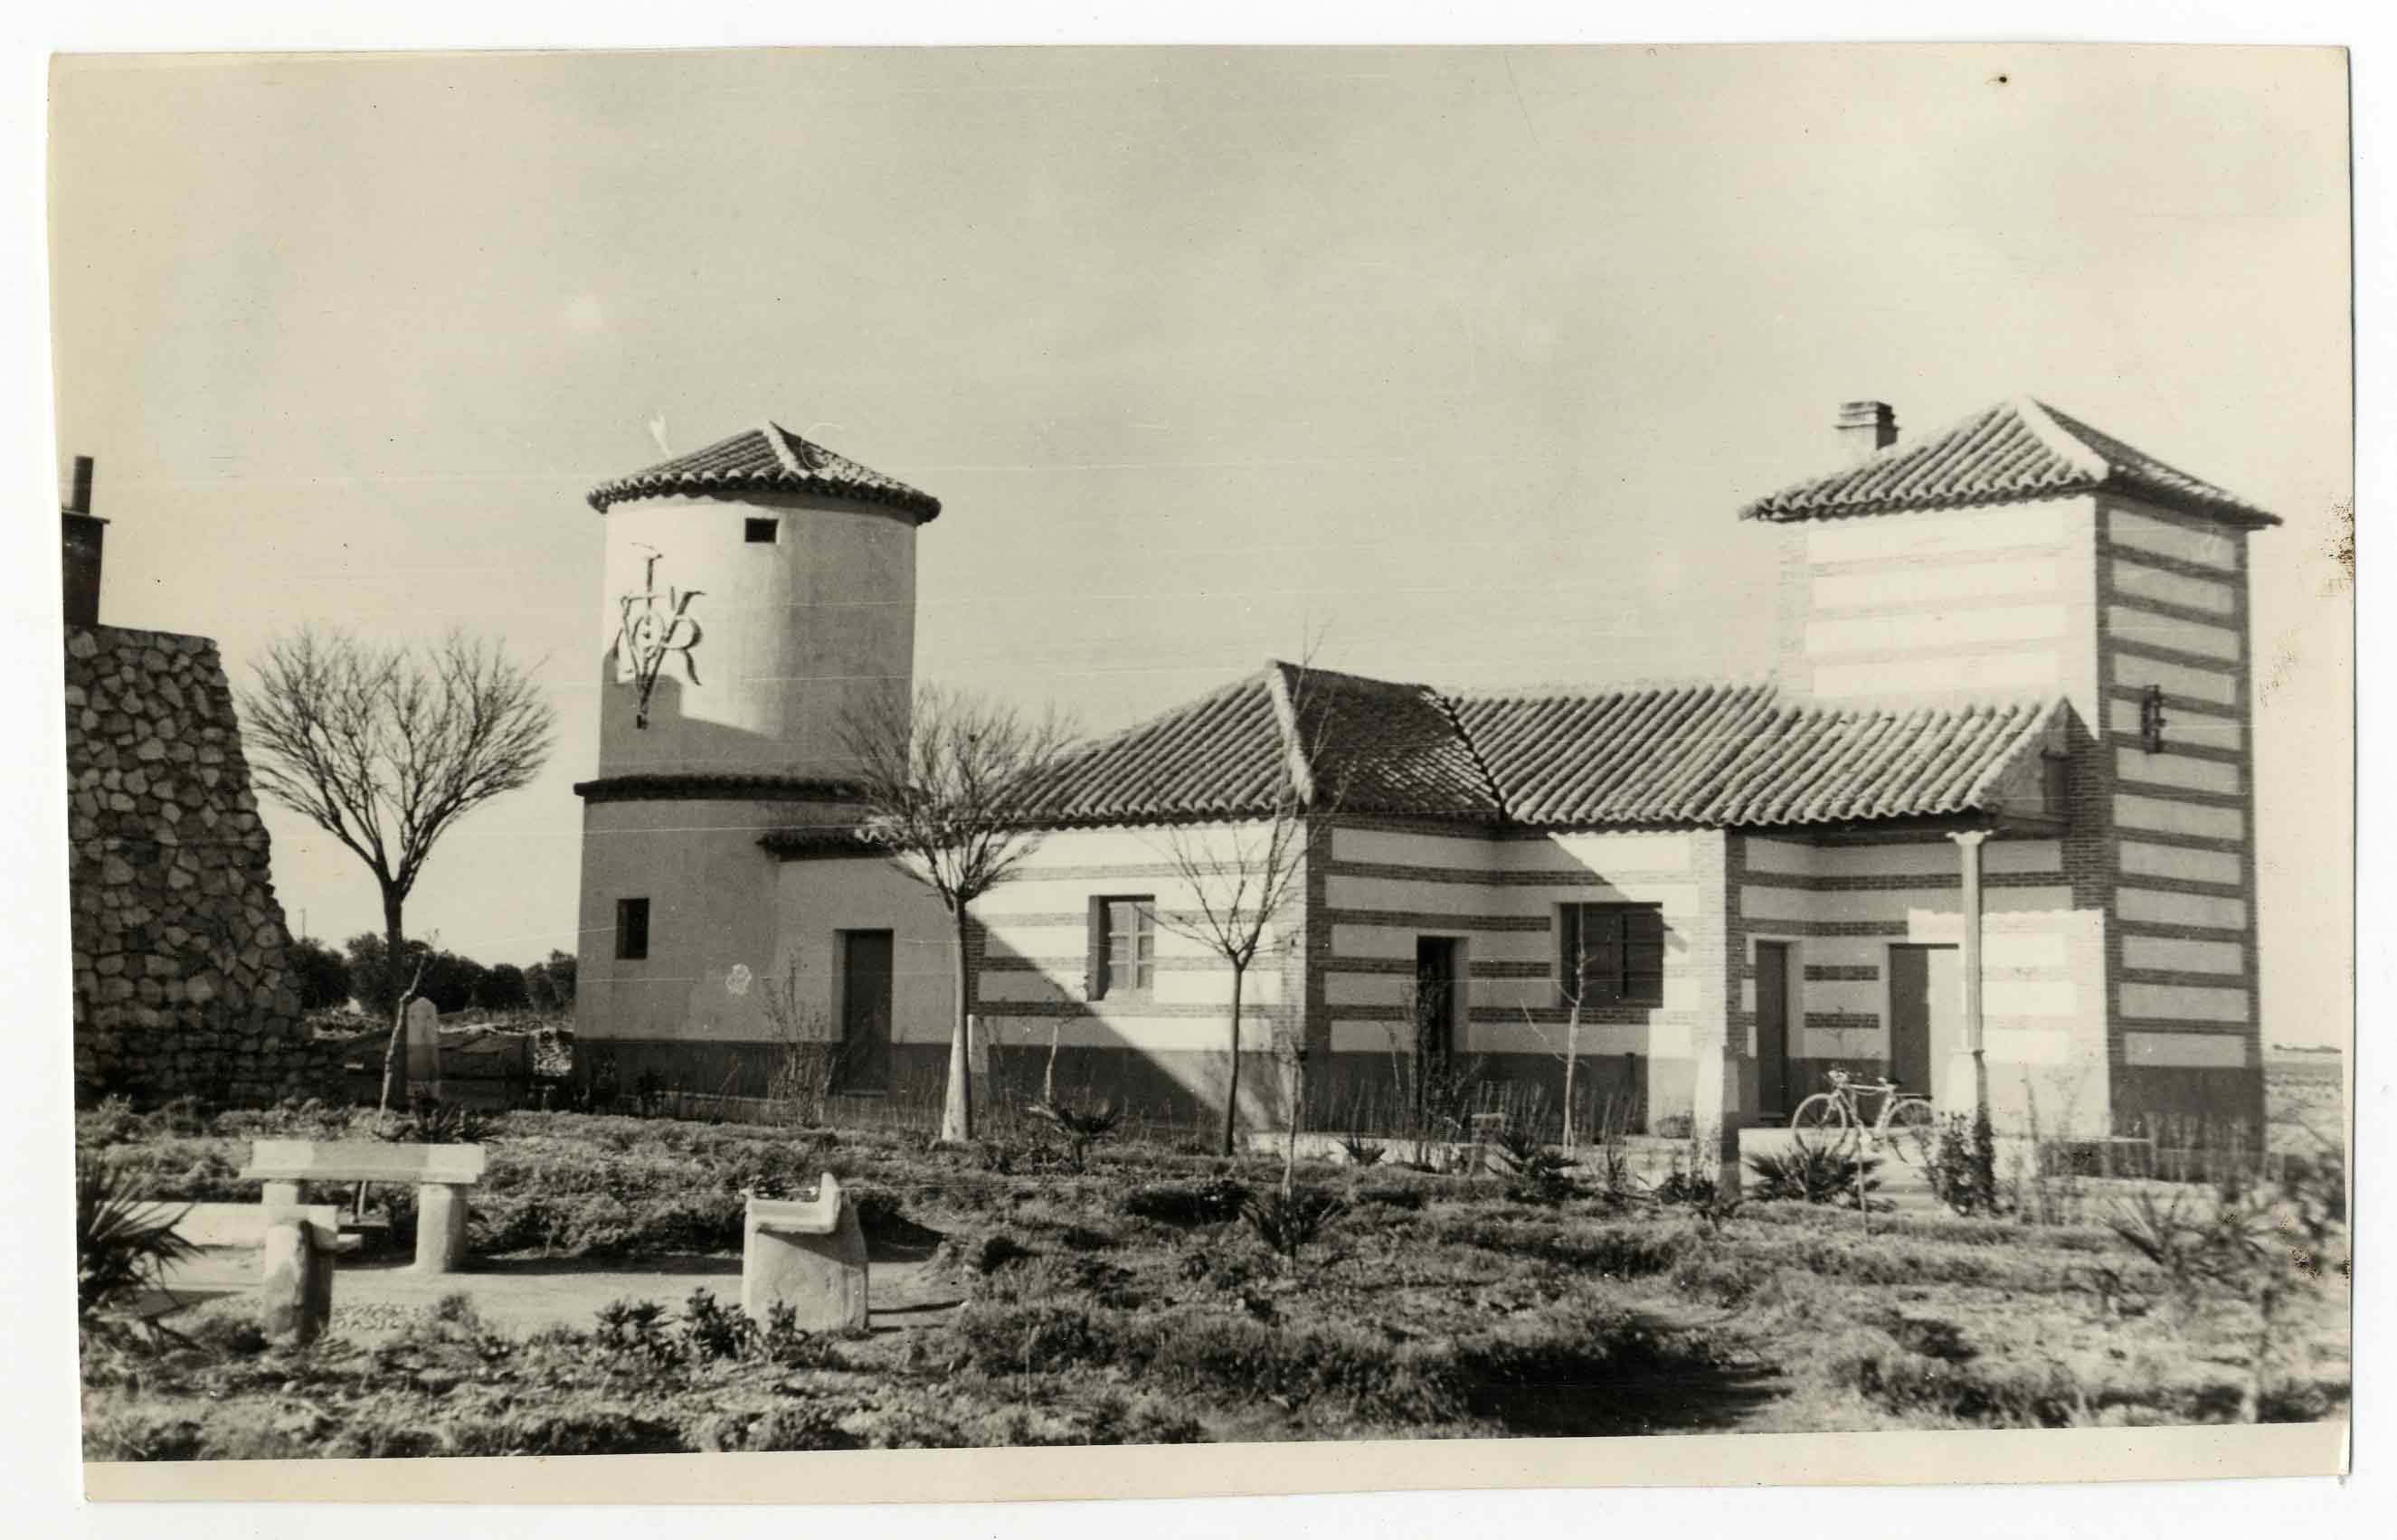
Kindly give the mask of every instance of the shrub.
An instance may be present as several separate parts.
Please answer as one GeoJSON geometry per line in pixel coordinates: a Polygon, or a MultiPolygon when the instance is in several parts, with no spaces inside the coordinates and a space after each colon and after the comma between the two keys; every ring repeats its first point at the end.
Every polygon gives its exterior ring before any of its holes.
{"type": "Polygon", "coordinates": [[[1032,1255],[1033,1252],[1004,1232],[998,1232],[985,1237],[972,1253],[970,1264],[976,1272],[987,1276],[1012,1263],[1032,1255]]]}
{"type": "Polygon", "coordinates": [[[2087,1391],[2067,1367],[2052,1360],[2032,1364],[1980,1365],[1966,1353],[1926,1354],[1894,1343],[1850,1351],[1833,1359],[1834,1373],[1866,1399],[1891,1410],[1989,1426],[2065,1428],[2084,1420],[2089,1405],[2087,1391]]]}
{"type": "Polygon", "coordinates": [[[78,1158],[76,1176],[76,1239],[78,1267],[78,1318],[87,1325],[97,1325],[99,1316],[147,1290],[163,1287],[167,1267],[196,1255],[197,1249],[174,1230],[188,1208],[162,1213],[136,1195],[136,1189],[119,1167],[87,1156],[78,1158]]]}
{"type": "Polygon", "coordinates": [[[1881,1185],[1874,1174],[1881,1161],[1838,1146],[1798,1140],[1785,1152],[1751,1156],[1748,1163],[1756,1179],[1753,1194],[1760,1200],[1889,1207],[1868,1196],[1881,1185]]]}
{"type": "Polygon", "coordinates": [[[1737,1214],[1743,1199],[1735,1193],[1727,1193],[1716,1180],[1681,1170],[1678,1165],[1654,1187],[1654,1196],[1661,1207],[1684,1209],[1710,1230],[1737,1214]]]}
{"type": "Polygon", "coordinates": [[[1380,1161],[1386,1152],[1386,1146],[1381,1144],[1365,1141],[1352,1133],[1343,1136],[1342,1146],[1350,1165],[1360,1168],[1370,1167],[1380,1161]]]}
{"type": "Polygon", "coordinates": [[[1312,1243],[1328,1225],[1347,1210],[1347,1202],[1328,1192],[1311,1187],[1279,1188],[1243,1203],[1240,1212],[1259,1239],[1283,1258],[1286,1265],[1294,1269],[1300,1262],[1303,1248],[1312,1243]]]}
{"type": "Polygon", "coordinates": [[[1129,1215],[1172,1225],[1191,1225],[1224,1223],[1239,1215],[1249,1196],[1246,1186],[1226,1172],[1198,1183],[1166,1182],[1147,1184],[1131,1190],[1120,1199],[1119,1208],[1129,1215]]]}
{"type": "Polygon", "coordinates": [[[1499,1131],[1493,1143],[1513,1180],[1506,1191],[1510,1200],[1528,1204],[1555,1205],[1579,1195],[1580,1188],[1573,1174],[1573,1160],[1547,1147],[1535,1132],[1517,1125],[1499,1131]]]}
{"type": "Polygon", "coordinates": [[[1120,1121],[1121,1112],[1105,1105],[1088,1112],[1045,1099],[1034,1103],[1024,1109],[1028,1115],[1048,1127],[1064,1145],[1069,1164],[1076,1172],[1084,1172],[1090,1147],[1113,1136],[1120,1121]]]}
{"type": "Polygon", "coordinates": [[[1952,1113],[1943,1121],[1935,1153],[1926,1166],[1926,1174],[1935,1195],[1961,1215],[1991,1214],[1999,1211],[1999,1195],[1993,1127],[1985,1107],[1969,1118],[1952,1113]]]}
{"type": "Polygon", "coordinates": [[[407,1114],[379,1122],[375,1128],[377,1137],[393,1142],[433,1145],[478,1144],[486,1137],[487,1118],[480,1113],[455,1104],[443,1103],[428,1095],[416,1097],[407,1114]]]}

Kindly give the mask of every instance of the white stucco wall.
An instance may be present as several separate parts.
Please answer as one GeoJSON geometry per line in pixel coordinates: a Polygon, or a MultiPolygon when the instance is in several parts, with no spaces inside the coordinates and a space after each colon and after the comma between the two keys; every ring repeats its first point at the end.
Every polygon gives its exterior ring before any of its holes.
{"type": "Polygon", "coordinates": [[[606,569],[598,623],[602,709],[599,772],[733,771],[802,776],[837,774],[844,761],[838,732],[844,712],[877,690],[909,689],[913,661],[916,525],[913,516],[886,508],[816,498],[759,494],[746,499],[651,498],[618,504],[606,513],[606,569]],[[701,629],[697,646],[665,660],[651,702],[649,728],[636,727],[636,692],[615,654],[623,596],[644,591],[646,561],[654,552],[660,559],[647,581],[656,592],[697,590],[686,611],[701,629]],[[743,535],[750,517],[778,521],[774,543],[749,543],[743,535]]]}

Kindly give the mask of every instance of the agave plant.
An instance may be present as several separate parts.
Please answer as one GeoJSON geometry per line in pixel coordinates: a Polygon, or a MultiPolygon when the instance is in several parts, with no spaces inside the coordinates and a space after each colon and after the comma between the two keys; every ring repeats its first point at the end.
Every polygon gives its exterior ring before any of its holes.
{"type": "Polygon", "coordinates": [[[1868,1205],[1885,1209],[1888,1205],[1868,1196],[1881,1185],[1876,1172],[1881,1162],[1875,1158],[1855,1154],[1840,1148],[1801,1141],[1793,1144],[1787,1152],[1751,1156],[1748,1162],[1756,1178],[1753,1195],[1762,1201],[1793,1200],[1817,1204],[1868,1205]]]}
{"type": "Polygon", "coordinates": [[[189,1207],[167,1212],[136,1196],[119,1169],[98,1158],[78,1158],[76,1198],[79,1318],[87,1321],[150,1288],[163,1289],[167,1267],[196,1255],[197,1248],[175,1231],[189,1207]]]}
{"type": "Polygon", "coordinates": [[[1122,1114],[1107,1105],[1086,1112],[1045,1099],[1029,1105],[1025,1110],[1028,1115],[1049,1125],[1065,1145],[1068,1160],[1076,1172],[1084,1171],[1089,1147],[1114,1135],[1122,1114]]]}
{"type": "Polygon", "coordinates": [[[1346,1201],[1328,1192],[1314,1188],[1299,1186],[1274,1190],[1243,1201],[1240,1212],[1259,1239],[1294,1269],[1300,1261],[1301,1251],[1348,1207],[1346,1201]]]}

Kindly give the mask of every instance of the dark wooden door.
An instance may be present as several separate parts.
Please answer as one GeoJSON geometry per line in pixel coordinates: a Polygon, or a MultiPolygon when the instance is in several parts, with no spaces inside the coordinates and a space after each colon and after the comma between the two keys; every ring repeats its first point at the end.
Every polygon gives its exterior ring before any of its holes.
{"type": "Polygon", "coordinates": [[[891,1051],[892,934],[890,931],[842,931],[842,1006],[841,1024],[843,1049],[839,1088],[849,1091],[888,1091],[890,1084],[891,1051]]]}
{"type": "Polygon", "coordinates": [[[1789,1005],[1789,944],[1778,942],[1758,942],[1755,976],[1760,1110],[1765,1114],[1785,1117],[1792,1110],[1789,1005]]]}
{"type": "Polygon", "coordinates": [[[1419,1090],[1447,1075],[1453,1051],[1456,1001],[1456,943],[1453,938],[1419,937],[1417,946],[1415,998],[1415,1028],[1419,1090]]]}
{"type": "Polygon", "coordinates": [[[1937,1051],[1948,1045],[1961,1007],[1957,951],[1953,945],[1894,945],[1890,952],[1890,1038],[1886,1073],[1907,1092],[1934,1094],[1934,1069],[1939,1061],[1937,1051]]]}

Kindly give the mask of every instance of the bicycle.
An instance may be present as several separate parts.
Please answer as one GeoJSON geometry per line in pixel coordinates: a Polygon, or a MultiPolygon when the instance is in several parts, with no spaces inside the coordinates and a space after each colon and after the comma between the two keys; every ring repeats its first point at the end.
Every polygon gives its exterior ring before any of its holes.
{"type": "Polygon", "coordinates": [[[1900,1159],[1911,1162],[1919,1153],[1928,1161],[1935,1144],[1935,1115],[1929,1097],[1902,1091],[1895,1080],[1867,1081],[1851,1078],[1844,1070],[1832,1069],[1828,1076],[1831,1090],[1806,1097],[1791,1115],[1788,1126],[1801,1142],[1818,1142],[1826,1148],[1840,1150],[1860,1133],[1868,1147],[1878,1149],[1885,1140],[1891,1141],[1900,1159]],[[1858,1105],[1858,1096],[1879,1095],[1883,1099],[1878,1118],[1866,1117],[1858,1105]]]}

